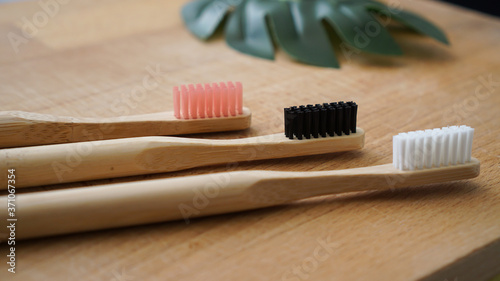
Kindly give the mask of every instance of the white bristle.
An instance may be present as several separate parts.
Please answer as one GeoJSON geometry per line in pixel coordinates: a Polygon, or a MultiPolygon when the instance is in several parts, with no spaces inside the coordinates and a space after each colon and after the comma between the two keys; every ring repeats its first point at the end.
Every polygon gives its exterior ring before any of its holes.
{"type": "Polygon", "coordinates": [[[458,133],[457,128],[459,127],[454,126],[452,127],[450,127],[450,145],[449,149],[450,159],[450,165],[456,165],[457,163],[457,155],[459,154],[458,149],[458,133]]]}
{"type": "Polygon", "coordinates": [[[457,157],[458,164],[464,164],[465,162],[465,154],[466,136],[466,132],[463,127],[460,127],[458,130],[458,150],[459,154],[457,157]]]}
{"type": "Polygon", "coordinates": [[[472,145],[474,129],[464,125],[462,126],[454,126],[422,131],[416,131],[405,133],[401,133],[393,137],[393,164],[397,169],[404,170],[417,170],[436,167],[461,164],[471,161],[472,145]]]}
{"type": "Polygon", "coordinates": [[[424,159],[424,163],[425,167],[431,167],[432,165],[432,130],[426,130],[424,134],[424,149],[423,153],[424,153],[423,157],[424,159]]]}
{"type": "Polygon", "coordinates": [[[396,156],[392,158],[396,158],[397,164],[397,168],[399,169],[403,169],[403,160],[405,148],[405,133],[395,136],[396,142],[396,149],[397,153],[394,153],[395,155],[396,156]]]}
{"type": "Polygon", "coordinates": [[[442,156],[441,163],[442,166],[448,166],[449,162],[449,158],[450,136],[448,128],[443,128],[441,144],[440,143],[441,148],[441,152],[442,156]]]}
{"type": "Polygon", "coordinates": [[[415,147],[416,151],[422,151],[422,153],[417,153],[415,156],[415,167],[419,170],[423,169],[424,167],[424,131],[416,131],[417,135],[415,137],[415,147]]]}
{"type": "Polygon", "coordinates": [[[406,149],[405,156],[403,161],[406,163],[405,167],[410,170],[414,170],[415,168],[415,157],[416,153],[414,153],[415,151],[415,132],[409,132],[408,135],[406,142],[406,149]]]}
{"type": "Polygon", "coordinates": [[[467,130],[467,134],[466,139],[467,137],[467,143],[465,153],[465,161],[467,162],[471,161],[472,147],[473,138],[474,132],[474,128],[469,128],[468,126],[467,130]]]}
{"type": "Polygon", "coordinates": [[[441,165],[441,161],[442,157],[441,150],[442,135],[440,129],[433,129],[432,132],[432,148],[431,152],[432,162],[431,166],[438,167],[441,165]]]}
{"type": "Polygon", "coordinates": [[[404,169],[404,158],[406,150],[406,145],[407,135],[405,134],[401,136],[401,140],[399,149],[400,153],[399,160],[400,162],[399,167],[400,165],[400,169],[404,169]]]}

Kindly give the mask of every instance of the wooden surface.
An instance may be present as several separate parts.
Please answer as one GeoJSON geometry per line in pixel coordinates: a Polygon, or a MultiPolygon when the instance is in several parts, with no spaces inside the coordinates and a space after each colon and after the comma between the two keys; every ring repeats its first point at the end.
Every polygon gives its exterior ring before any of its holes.
{"type": "Polygon", "coordinates": [[[43,10],[36,1],[1,5],[0,13],[0,110],[19,110],[79,117],[109,117],[171,110],[171,86],[194,82],[242,81],[245,89],[244,105],[252,109],[252,127],[247,131],[202,135],[207,138],[237,138],[282,132],[282,108],[287,106],[341,100],[354,100],[360,105],[358,125],[367,131],[364,150],[290,159],[269,160],[193,169],[184,172],[29,189],[23,192],[68,188],[100,184],[238,170],[261,169],[291,171],[316,171],[350,168],[390,163],[392,159],[392,134],[462,123],[476,128],[473,155],[481,161],[481,176],[472,180],[395,190],[320,197],[285,206],[192,220],[189,225],[183,221],[18,242],[15,252],[18,260],[15,275],[8,272],[6,263],[7,247],[2,245],[0,280],[9,280],[251,280],[388,280],[480,280],[488,280],[500,272],[500,212],[499,169],[500,99],[500,20],[438,2],[402,1],[400,6],[424,15],[443,28],[453,44],[449,48],[395,26],[392,32],[405,53],[404,57],[390,58],[354,54],[348,59],[338,52],[342,65],[340,70],[319,68],[295,63],[279,51],[275,63],[243,55],[227,47],[220,36],[207,43],[200,42],[187,32],[179,18],[179,10],[183,1],[73,1],[58,7],[58,12],[19,46],[16,54],[6,35],[12,32],[22,37],[23,16],[32,21],[33,15],[43,10]],[[157,71],[158,86],[141,96],[133,95],[150,69],[157,71]]]}

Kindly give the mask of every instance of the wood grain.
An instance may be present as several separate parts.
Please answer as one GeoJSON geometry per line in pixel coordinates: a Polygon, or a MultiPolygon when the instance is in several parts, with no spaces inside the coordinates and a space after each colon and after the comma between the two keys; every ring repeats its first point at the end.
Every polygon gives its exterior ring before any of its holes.
{"type": "Polygon", "coordinates": [[[181,135],[199,133],[232,131],[249,129],[251,122],[251,112],[248,108],[244,108],[241,115],[220,118],[178,119],[174,116],[174,112],[160,112],[148,114],[118,117],[98,118],[80,118],[64,116],[58,116],[19,111],[6,111],[0,112],[0,148],[6,148],[77,142],[102,140],[148,136],[162,136],[181,135]]]}
{"type": "MultiPolygon", "coordinates": [[[[7,272],[5,261],[0,274],[2,280],[78,279],[117,280],[386,280],[388,275],[393,280],[487,280],[500,272],[500,192],[499,188],[500,80],[500,23],[498,19],[438,2],[420,1],[398,1],[403,8],[417,12],[432,20],[448,33],[452,45],[447,47],[398,27],[391,28],[391,32],[406,54],[401,57],[383,57],[359,54],[345,55],[337,51],[343,69],[326,69],[300,64],[278,51],[276,61],[267,61],[243,55],[229,48],[220,36],[208,42],[199,41],[186,31],[179,17],[179,9],[184,1],[134,1],[130,0],[84,1],[73,0],[59,7],[59,11],[15,52],[7,37],[9,33],[22,34],[23,17],[29,20],[42,9],[37,2],[2,4],[0,11],[0,111],[19,110],[47,114],[95,118],[142,114],[171,110],[170,86],[189,83],[235,80],[245,84],[245,105],[252,110],[252,127],[246,131],[202,135],[208,139],[241,138],[282,132],[282,108],[287,106],[341,100],[354,100],[359,104],[358,125],[366,130],[366,144],[363,150],[289,159],[268,160],[215,166],[165,174],[33,188],[22,192],[31,192],[112,183],[239,170],[319,171],[352,168],[391,163],[392,135],[401,132],[460,124],[476,128],[473,155],[481,161],[481,176],[471,180],[401,189],[319,197],[279,207],[192,220],[188,226],[182,221],[19,242],[16,248],[18,260],[16,275],[7,272]],[[158,70],[158,86],[139,97],[131,95],[142,83],[149,67],[158,70]]],[[[2,259],[6,259],[7,245],[2,245],[2,259]]]]}
{"type": "MultiPolygon", "coordinates": [[[[16,168],[16,188],[82,181],[178,171],[197,167],[238,162],[323,154],[344,151],[349,151],[363,148],[365,132],[358,127],[356,133],[340,136],[315,138],[299,140],[295,139],[289,139],[282,133],[247,138],[224,140],[216,140],[170,137],[146,137],[96,141],[44,146],[35,146],[0,150],[0,169],[5,171],[12,167],[16,168]],[[81,161],[72,165],[67,164],[68,153],[81,157],[81,161]]],[[[8,174],[0,175],[0,182],[7,182],[8,174]]],[[[7,190],[7,186],[1,188],[7,190]]]]}

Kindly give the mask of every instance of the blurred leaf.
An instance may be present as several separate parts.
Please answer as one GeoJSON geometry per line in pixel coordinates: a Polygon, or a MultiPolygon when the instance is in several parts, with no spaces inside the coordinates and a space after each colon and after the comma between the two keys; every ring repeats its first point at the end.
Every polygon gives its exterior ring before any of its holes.
{"type": "Polygon", "coordinates": [[[398,21],[415,31],[433,38],[443,43],[448,44],[446,36],[438,27],[413,13],[391,9],[384,4],[370,0],[196,0],[185,5],[182,10],[183,19],[191,32],[201,39],[206,39],[211,37],[226,15],[229,15],[225,27],[225,34],[228,45],[241,52],[266,59],[274,59],[274,51],[273,41],[292,57],[299,61],[314,65],[328,67],[339,67],[336,57],[323,23],[329,24],[344,43],[365,52],[386,55],[401,55],[402,51],[385,27],[386,21],[381,21],[371,13],[377,13],[398,21]]]}
{"type": "Polygon", "coordinates": [[[406,26],[414,30],[419,33],[430,37],[444,44],[449,45],[449,41],[443,31],[433,24],[425,19],[413,13],[407,11],[394,9],[390,9],[386,6],[378,2],[370,1],[366,6],[368,9],[373,10],[396,20],[406,26]]]}
{"type": "Polygon", "coordinates": [[[199,0],[190,2],[183,7],[182,12],[182,16],[188,28],[198,37],[202,39],[207,39],[213,34],[220,23],[231,6],[226,4],[226,1],[214,0],[199,0]]]}
{"type": "MultiPolygon", "coordinates": [[[[245,0],[241,5],[237,6],[233,13],[229,17],[225,30],[226,40],[229,45],[235,49],[247,54],[268,59],[274,59],[274,49],[270,34],[269,34],[266,22],[266,14],[267,10],[265,5],[256,5],[252,2],[248,4],[245,0]],[[251,17],[246,16],[251,14],[251,17]]],[[[272,2],[264,4],[273,5],[277,3],[272,2]]]]}

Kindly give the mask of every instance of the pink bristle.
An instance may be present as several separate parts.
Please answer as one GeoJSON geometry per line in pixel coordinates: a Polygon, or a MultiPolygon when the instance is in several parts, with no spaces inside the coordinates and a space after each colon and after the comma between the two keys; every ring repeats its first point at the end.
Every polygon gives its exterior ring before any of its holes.
{"type": "Polygon", "coordinates": [[[205,98],[206,114],[208,118],[211,118],[213,115],[213,95],[212,90],[209,84],[207,82],[205,85],[205,98]]]}
{"type": "Polygon", "coordinates": [[[189,90],[189,109],[190,117],[193,119],[197,119],[197,94],[195,88],[193,84],[189,84],[188,86],[189,90]]]}
{"type": "Polygon", "coordinates": [[[213,97],[213,102],[214,100],[213,107],[213,115],[220,118],[221,114],[220,108],[221,104],[220,89],[217,83],[212,83],[213,97]]]}
{"type": "Polygon", "coordinates": [[[227,117],[228,115],[228,90],[226,85],[222,82],[220,83],[221,93],[221,115],[224,115],[222,116],[227,117]]]}
{"type": "Polygon", "coordinates": [[[229,113],[231,116],[235,116],[236,114],[236,99],[235,95],[236,90],[234,85],[233,82],[229,82],[227,83],[228,87],[228,105],[229,113]]]}
{"type": "Polygon", "coordinates": [[[201,84],[197,84],[196,87],[196,89],[198,100],[197,99],[198,104],[198,114],[199,118],[205,118],[205,93],[203,88],[201,84]]]}
{"type": "Polygon", "coordinates": [[[236,91],[235,95],[236,99],[236,108],[237,114],[243,114],[243,94],[242,83],[240,82],[236,82],[236,91]]]}
{"type": "Polygon", "coordinates": [[[173,96],[174,112],[174,116],[178,119],[180,119],[181,118],[180,113],[180,94],[179,89],[176,85],[174,88],[173,86],[173,96]]]}
{"type": "Polygon", "coordinates": [[[189,94],[187,89],[185,85],[182,85],[181,88],[181,103],[182,117],[185,119],[189,119],[189,94]]]}
{"type": "Polygon", "coordinates": [[[243,114],[243,107],[242,86],[241,82],[234,82],[230,81],[226,83],[224,82],[217,83],[195,84],[184,85],[173,87],[174,116],[179,119],[190,119],[234,116],[243,114]]]}

